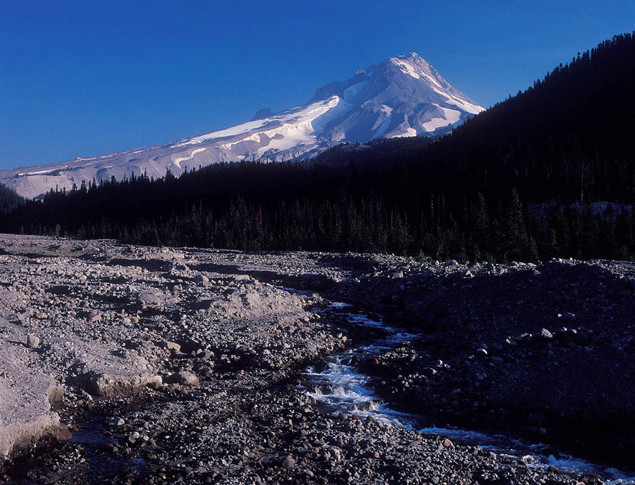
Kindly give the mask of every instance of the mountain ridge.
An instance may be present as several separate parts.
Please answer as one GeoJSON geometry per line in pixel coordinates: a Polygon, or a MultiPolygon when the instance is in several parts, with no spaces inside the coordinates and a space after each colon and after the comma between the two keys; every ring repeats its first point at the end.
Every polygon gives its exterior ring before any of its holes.
{"type": "Polygon", "coordinates": [[[308,159],[340,143],[361,143],[380,138],[443,134],[484,109],[453,87],[425,60],[413,52],[408,55],[392,57],[355,74],[346,81],[330,83],[318,89],[308,104],[274,113],[267,109],[259,110],[251,121],[219,130],[158,145],[66,161],[0,171],[0,181],[21,195],[30,198],[39,196],[52,189],[69,190],[85,181],[119,180],[132,175],[146,174],[156,178],[163,176],[167,170],[178,176],[185,171],[218,162],[256,159],[275,161],[308,159]]]}

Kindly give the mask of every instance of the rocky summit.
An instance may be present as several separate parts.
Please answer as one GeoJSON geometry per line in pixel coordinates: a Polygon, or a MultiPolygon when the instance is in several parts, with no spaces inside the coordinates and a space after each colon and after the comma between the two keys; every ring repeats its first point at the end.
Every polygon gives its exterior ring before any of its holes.
{"type": "Polygon", "coordinates": [[[0,240],[0,482],[12,484],[161,483],[336,483],[571,484],[628,483],[633,450],[635,349],[632,330],[635,301],[635,264],[626,262],[554,260],[538,264],[513,263],[502,265],[426,261],[388,255],[308,253],[250,253],[201,249],[131,246],[108,241],[79,241],[29,236],[1,235],[0,240]],[[330,358],[356,350],[346,368],[366,377],[364,392],[378,400],[358,407],[335,409],[325,406],[320,395],[343,393],[343,382],[313,390],[306,384],[310,377],[334,372],[330,358]],[[493,446],[486,438],[503,435],[510,444],[493,446]],[[384,338],[390,325],[401,328],[398,339],[384,338]],[[364,326],[363,313],[382,323],[364,326]],[[373,358],[363,359],[364,350],[373,348],[373,358]]]}

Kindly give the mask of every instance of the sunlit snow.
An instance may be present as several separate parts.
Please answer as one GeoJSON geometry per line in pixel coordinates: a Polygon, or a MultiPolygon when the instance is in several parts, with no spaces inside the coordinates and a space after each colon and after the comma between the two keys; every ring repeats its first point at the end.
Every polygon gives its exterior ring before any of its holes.
{"type": "Polygon", "coordinates": [[[188,156],[182,157],[175,157],[173,160],[174,165],[176,165],[179,169],[183,168],[181,166],[181,162],[190,160],[197,154],[203,152],[207,150],[207,148],[197,148],[199,149],[194,149],[188,156]]]}
{"type": "Polygon", "coordinates": [[[412,64],[409,63],[398,58],[394,57],[389,60],[401,68],[404,73],[416,79],[420,79],[420,75],[412,64]]]}
{"type": "Polygon", "coordinates": [[[242,134],[262,127],[269,119],[255,120],[222,130],[213,132],[184,140],[177,144],[173,145],[175,147],[179,147],[194,144],[198,144],[216,139],[242,134]]]}
{"type": "Polygon", "coordinates": [[[471,114],[477,114],[485,110],[484,108],[467,102],[461,100],[455,97],[448,97],[447,102],[454,105],[467,112],[471,114]]]}
{"type": "Polygon", "coordinates": [[[445,127],[453,124],[459,121],[461,114],[459,111],[446,108],[440,106],[435,104],[437,108],[443,111],[444,117],[442,118],[435,118],[427,122],[422,124],[422,128],[426,131],[430,132],[442,127],[445,127]]]}
{"type": "Polygon", "coordinates": [[[417,136],[417,130],[411,127],[409,127],[401,133],[393,135],[392,137],[395,138],[410,137],[417,136]]]}
{"type": "Polygon", "coordinates": [[[381,123],[378,128],[377,125],[382,118],[378,119],[378,122],[370,129],[376,130],[373,139],[376,139],[381,137],[385,134],[391,123],[392,119],[392,113],[393,109],[386,105],[381,105],[380,110],[384,113],[386,113],[386,118],[381,123]]]}

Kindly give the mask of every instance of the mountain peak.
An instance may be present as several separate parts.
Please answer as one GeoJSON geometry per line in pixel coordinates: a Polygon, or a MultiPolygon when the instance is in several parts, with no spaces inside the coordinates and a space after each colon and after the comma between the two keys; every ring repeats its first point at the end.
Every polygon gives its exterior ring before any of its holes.
{"type": "Polygon", "coordinates": [[[392,57],[364,70],[360,69],[348,80],[330,83],[318,89],[313,99],[304,105],[273,114],[268,108],[258,111],[252,120],[236,126],[162,145],[123,152],[23,169],[8,170],[0,173],[0,181],[26,197],[35,197],[55,187],[70,189],[75,183],[78,187],[83,180],[109,180],[113,176],[118,179],[144,173],[154,177],[161,177],[169,170],[177,176],[185,170],[220,162],[249,159],[290,160],[307,159],[339,143],[364,143],[374,139],[413,136],[430,136],[445,133],[483,109],[448,83],[425,59],[413,52],[409,54],[392,57]]]}
{"type": "Polygon", "coordinates": [[[398,56],[389,58],[386,62],[390,66],[415,79],[423,79],[434,84],[439,88],[445,89],[449,85],[431,65],[423,58],[413,51],[411,54],[398,56]]]}
{"type": "Polygon", "coordinates": [[[408,54],[399,55],[391,58],[389,59],[396,59],[394,58],[404,61],[408,61],[418,63],[424,62],[427,66],[428,65],[427,61],[422,57],[414,51],[408,54]]]}

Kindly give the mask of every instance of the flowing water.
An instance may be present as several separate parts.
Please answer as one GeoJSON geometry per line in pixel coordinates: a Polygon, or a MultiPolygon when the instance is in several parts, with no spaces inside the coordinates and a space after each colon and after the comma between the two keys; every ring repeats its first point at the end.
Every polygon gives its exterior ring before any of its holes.
{"type": "Polygon", "coordinates": [[[72,433],[71,443],[81,444],[89,469],[88,474],[103,480],[110,479],[114,480],[123,477],[132,472],[138,478],[145,474],[144,466],[146,462],[141,458],[127,459],[114,453],[108,449],[108,445],[117,444],[114,440],[105,434],[106,428],[101,417],[93,416],[78,424],[78,429],[72,433]]]}
{"type": "Polygon", "coordinates": [[[371,416],[377,421],[415,430],[423,434],[443,436],[486,449],[522,462],[531,467],[554,467],[564,472],[598,475],[606,485],[635,484],[635,476],[612,468],[603,467],[565,454],[553,453],[552,448],[543,444],[533,444],[501,435],[454,428],[422,427],[423,417],[394,410],[377,396],[373,390],[375,378],[360,372],[355,363],[362,359],[366,360],[378,357],[385,352],[417,337],[403,329],[386,325],[377,317],[371,317],[359,311],[354,310],[350,305],[334,302],[324,310],[345,318],[354,325],[369,329],[369,334],[380,335],[371,342],[330,355],[326,360],[327,367],[321,372],[310,366],[306,371],[306,379],[302,385],[310,395],[328,411],[352,413],[362,417],[371,416]]]}

